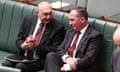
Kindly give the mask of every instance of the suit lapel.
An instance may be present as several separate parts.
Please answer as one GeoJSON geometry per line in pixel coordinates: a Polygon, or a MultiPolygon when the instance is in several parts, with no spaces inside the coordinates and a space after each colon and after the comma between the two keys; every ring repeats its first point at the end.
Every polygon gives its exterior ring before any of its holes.
{"type": "Polygon", "coordinates": [[[90,31],[91,33],[91,29],[90,24],[87,29],[81,39],[78,46],[76,54],[76,56],[79,50],[80,50],[82,53],[85,48],[83,47],[85,42],[86,42],[85,39],[86,41],[89,37],[90,31]]]}
{"type": "Polygon", "coordinates": [[[75,34],[75,31],[72,30],[68,35],[67,37],[68,37],[67,43],[68,42],[66,45],[66,50],[69,48],[72,42],[73,38],[75,34]]]}
{"type": "Polygon", "coordinates": [[[33,34],[37,21],[38,17],[37,19],[37,16],[34,16],[32,22],[31,23],[32,25],[30,29],[30,34],[29,32],[30,35],[33,34]]]}
{"type": "Polygon", "coordinates": [[[52,24],[50,22],[48,25],[47,23],[45,30],[41,39],[40,43],[42,43],[42,44],[46,42],[49,42],[49,41],[48,37],[49,39],[51,34],[50,34],[52,31],[52,27],[51,29],[52,25],[51,27],[52,24]],[[46,40],[47,40],[48,41],[46,41],[46,40]]]}

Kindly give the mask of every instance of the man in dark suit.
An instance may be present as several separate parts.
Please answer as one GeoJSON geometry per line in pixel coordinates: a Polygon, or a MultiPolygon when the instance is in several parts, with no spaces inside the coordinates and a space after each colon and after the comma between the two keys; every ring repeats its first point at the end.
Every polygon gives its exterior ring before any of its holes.
{"type": "Polygon", "coordinates": [[[64,40],[59,47],[56,53],[54,52],[50,52],[46,57],[45,71],[48,72],[64,72],[68,71],[73,72],[71,71],[78,72],[96,72],[96,59],[98,52],[99,47],[100,49],[102,37],[101,34],[90,26],[87,21],[88,14],[87,14],[86,10],[85,10],[81,8],[75,8],[71,9],[71,10],[69,14],[69,23],[71,27],[72,25],[72,29],[68,30],[64,39],[64,40]]]}
{"type": "Polygon", "coordinates": [[[31,62],[16,62],[7,60],[3,63],[2,64],[2,65],[9,66],[17,68],[19,68],[23,71],[21,72],[35,72],[41,69],[43,69],[46,55],[47,53],[52,51],[55,52],[56,52],[57,48],[62,41],[64,37],[65,33],[64,27],[58,22],[53,18],[52,17],[52,8],[51,4],[50,4],[47,2],[40,2],[42,3],[38,4],[38,8],[37,15],[33,16],[29,16],[25,17],[25,18],[22,25],[16,41],[16,44],[19,49],[19,55],[21,56],[25,56],[31,59],[35,59],[35,61],[31,62]],[[35,38],[40,38],[38,39],[35,38]]]}
{"type": "Polygon", "coordinates": [[[115,44],[116,44],[116,48],[113,52],[112,61],[112,72],[120,72],[120,27],[118,27],[115,31],[113,35],[113,39],[115,44]]]}

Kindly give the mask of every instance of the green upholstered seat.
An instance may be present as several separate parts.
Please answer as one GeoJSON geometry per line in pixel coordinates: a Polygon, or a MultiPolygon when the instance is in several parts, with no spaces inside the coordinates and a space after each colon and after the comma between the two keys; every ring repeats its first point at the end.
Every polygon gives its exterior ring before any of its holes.
{"type": "Polygon", "coordinates": [[[3,0],[1,0],[0,3],[0,26],[1,28],[1,24],[3,13],[4,5],[5,1],[3,0]]]}
{"type": "Polygon", "coordinates": [[[98,60],[99,72],[111,72],[111,58],[113,49],[115,48],[112,37],[113,35],[113,33],[116,28],[118,24],[116,24],[108,22],[103,21],[96,19],[97,20],[91,19],[89,17],[90,25],[92,20],[93,21],[92,24],[93,27],[97,30],[102,33],[103,37],[103,44],[100,50],[99,57],[98,55],[98,60]]]}
{"type": "Polygon", "coordinates": [[[54,18],[60,22],[62,22],[63,17],[64,13],[62,12],[57,11],[53,11],[52,15],[53,15],[54,18]]]}
{"type": "Polygon", "coordinates": [[[66,30],[69,28],[70,28],[69,23],[68,17],[68,13],[61,12],[57,11],[53,11],[53,13],[52,13],[54,18],[58,21],[64,26],[66,30]]]}
{"type": "Polygon", "coordinates": [[[22,21],[24,17],[24,16],[29,15],[31,15],[35,13],[34,10],[35,12],[35,7],[34,7],[20,3],[15,2],[11,1],[3,1],[5,0],[1,1],[0,3],[4,3],[5,4],[0,7],[4,6],[2,7],[4,8],[0,8],[2,9],[1,12],[2,10],[1,14],[2,13],[0,21],[1,22],[0,37],[1,37],[0,40],[0,49],[10,52],[16,53],[17,51],[17,47],[16,49],[15,43],[16,37],[20,27],[22,21]]]}
{"type": "Polygon", "coordinates": [[[66,30],[70,28],[68,16],[68,13],[64,13],[64,14],[63,18],[62,23],[64,26],[66,30]]]}
{"type": "Polygon", "coordinates": [[[13,53],[6,52],[4,51],[0,51],[0,62],[1,64],[4,60],[6,56],[13,55],[13,53]]]}
{"type": "MultiPolygon", "coordinates": [[[[22,3],[18,3],[13,1],[0,0],[0,63],[3,62],[4,58],[5,57],[10,55],[13,54],[17,53],[17,49],[15,45],[15,43],[16,37],[19,31],[19,29],[23,20],[23,19],[26,15],[30,15],[34,14],[35,16],[36,12],[36,8],[37,9],[35,6],[27,5],[22,3]]],[[[112,36],[114,31],[118,25],[118,24],[108,22],[99,20],[95,18],[88,18],[89,24],[99,31],[100,32],[102,33],[103,37],[103,45],[101,49],[100,50],[99,56],[98,59],[98,63],[100,71],[101,72],[110,72],[111,70],[111,58],[112,52],[115,47],[114,42],[113,44],[112,36]]],[[[55,11],[53,11],[53,17],[57,20],[62,24],[63,24],[66,30],[70,28],[69,23],[68,17],[68,13],[61,12],[55,11]]],[[[44,72],[44,70],[40,71],[38,72],[44,72]]]]}
{"type": "Polygon", "coordinates": [[[9,4],[9,0],[8,2],[6,1],[5,1],[2,12],[1,26],[0,31],[0,49],[8,51],[9,50],[7,46],[8,43],[7,40],[8,42],[9,32],[11,24],[12,17],[14,6],[15,3],[11,2],[9,4]]]}

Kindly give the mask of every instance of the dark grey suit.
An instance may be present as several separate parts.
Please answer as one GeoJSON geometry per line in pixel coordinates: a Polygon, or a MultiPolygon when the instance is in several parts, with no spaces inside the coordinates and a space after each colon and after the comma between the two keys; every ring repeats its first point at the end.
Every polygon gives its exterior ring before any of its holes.
{"type": "Polygon", "coordinates": [[[120,72],[120,50],[119,52],[116,48],[116,50],[114,50],[112,58],[112,72],[120,72]]]}
{"type": "MultiPolygon", "coordinates": [[[[21,63],[23,64],[20,63],[20,64],[13,63],[11,64],[15,66],[13,67],[18,67],[18,68],[22,67],[23,68],[20,68],[24,70],[25,68],[25,72],[36,72],[34,71],[40,69],[44,67],[43,65],[44,65],[45,58],[47,53],[52,51],[55,52],[56,52],[57,49],[56,49],[60,44],[64,38],[65,32],[64,28],[61,23],[60,25],[59,22],[57,22],[54,18],[50,21],[51,22],[47,24],[44,32],[38,47],[37,48],[36,53],[39,57],[40,58],[39,61],[33,63],[25,64],[21,63]]],[[[19,49],[19,55],[23,56],[25,52],[26,51],[21,48],[21,44],[25,41],[26,37],[28,37],[28,36],[33,34],[37,21],[38,17],[36,16],[26,16],[24,20],[19,33],[16,41],[16,45],[19,49]]],[[[4,62],[3,65],[5,65],[4,62]]]]}
{"type": "MultiPolygon", "coordinates": [[[[95,63],[96,65],[96,57],[98,53],[98,51],[101,45],[102,37],[100,33],[91,27],[89,25],[86,31],[81,39],[79,43],[75,57],[78,58],[80,58],[80,60],[78,64],[77,63],[77,68],[76,72],[96,72],[95,63]]],[[[61,57],[62,56],[66,54],[68,48],[69,48],[75,34],[75,31],[73,29],[69,29],[71,30],[68,30],[64,39],[64,40],[58,49],[57,53],[59,54],[53,53],[53,52],[48,54],[47,56],[46,65],[46,72],[60,72],[60,66],[64,65],[63,64],[61,57]],[[53,66],[50,66],[51,65],[53,66]]]]}

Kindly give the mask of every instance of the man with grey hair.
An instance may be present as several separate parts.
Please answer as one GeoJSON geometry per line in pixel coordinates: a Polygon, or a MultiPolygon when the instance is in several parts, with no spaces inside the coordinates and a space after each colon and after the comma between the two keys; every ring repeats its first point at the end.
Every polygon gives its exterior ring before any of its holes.
{"type": "MultiPolygon", "coordinates": [[[[53,51],[51,52],[56,52],[57,48],[62,41],[64,37],[65,31],[63,26],[61,25],[63,24],[59,24],[59,22],[55,20],[52,16],[52,8],[51,4],[50,4],[47,2],[41,2],[38,6],[37,15],[31,16],[27,16],[25,17],[19,33],[18,32],[18,36],[16,42],[16,46],[18,47],[19,51],[19,55],[22,58],[26,58],[19,61],[21,62],[18,61],[18,62],[14,60],[9,59],[5,60],[6,61],[2,63],[2,65],[7,66],[18,68],[22,70],[22,72],[35,72],[41,69],[43,69],[46,56],[47,53],[53,51]]],[[[15,58],[17,57],[19,56],[14,56],[11,58],[15,58]]]]}
{"type": "Polygon", "coordinates": [[[113,40],[116,46],[116,48],[113,52],[112,61],[112,72],[120,72],[120,27],[118,27],[115,31],[113,35],[113,40]]]}

